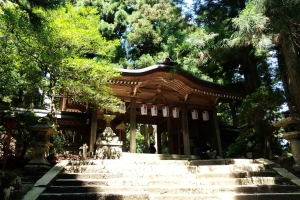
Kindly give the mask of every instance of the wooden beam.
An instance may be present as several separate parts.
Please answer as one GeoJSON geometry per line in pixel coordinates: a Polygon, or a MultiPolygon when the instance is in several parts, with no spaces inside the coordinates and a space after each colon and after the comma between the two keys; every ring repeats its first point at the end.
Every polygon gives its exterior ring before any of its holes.
{"type": "Polygon", "coordinates": [[[158,124],[161,124],[165,122],[165,120],[166,122],[168,118],[166,117],[165,117],[161,119],[158,124]]]}

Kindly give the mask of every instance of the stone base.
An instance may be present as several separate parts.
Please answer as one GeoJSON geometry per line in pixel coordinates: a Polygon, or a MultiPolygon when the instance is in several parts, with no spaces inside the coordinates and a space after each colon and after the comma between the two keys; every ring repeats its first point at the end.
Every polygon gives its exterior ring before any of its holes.
{"type": "Polygon", "coordinates": [[[293,168],[296,172],[300,172],[300,164],[295,164],[294,166],[293,164],[293,168]]]}

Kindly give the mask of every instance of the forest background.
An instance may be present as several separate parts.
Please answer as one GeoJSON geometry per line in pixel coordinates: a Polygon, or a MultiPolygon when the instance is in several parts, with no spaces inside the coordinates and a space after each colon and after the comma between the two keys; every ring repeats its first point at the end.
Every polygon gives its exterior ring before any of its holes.
{"type": "MultiPolygon", "coordinates": [[[[246,91],[247,95],[243,101],[230,104],[217,104],[220,125],[227,126],[243,127],[243,132],[228,150],[227,156],[232,157],[243,156],[247,151],[252,151],[256,157],[272,158],[285,153],[285,149],[282,143],[282,130],[271,126],[275,122],[287,116],[299,117],[300,109],[300,87],[298,83],[300,68],[299,50],[300,40],[300,0],[193,0],[191,6],[182,0],[69,0],[0,0],[0,98],[1,106],[50,109],[54,124],[58,97],[67,93],[74,101],[89,102],[95,107],[108,107],[117,112],[120,100],[114,97],[110,89],[106,86],[107,80],[119,75],[116,68],[138,69],[154,65],[159,60],[168,57],[177,62],[176,70],[185,70],[199,78],[246,91]],[[284,104],[289,112],[281,111],[284,104]]],[[[27,127],[37,122],[29,111],[21,117],[22,125],[13,133],[22,137],[27,146],[30,145],[30,134],[27,127]]],[[[0,117],[4,118],[3,112],[0,117]]]]}

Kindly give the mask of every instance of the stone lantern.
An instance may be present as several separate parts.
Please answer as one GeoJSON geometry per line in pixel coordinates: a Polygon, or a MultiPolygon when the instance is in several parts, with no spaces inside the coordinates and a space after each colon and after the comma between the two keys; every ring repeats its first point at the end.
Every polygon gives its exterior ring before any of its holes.
{"type": "Polygon", "coordinates": [[[284,138],[290,142],[293,158],[296,164],[293,166],[294,170],[299,172],[300,170],[300,119],[298,118],[292,117],[288,117],[278,122],[273,124],[273,126],[278,127],[282,127],[285,129],[285,133],[283,135],[284,138]]]}
{"type": "Polygon", "coordinates": [[[111,121],[115,118],[115,115],[110,115],[104,114],[103,117],[105,119],[106,123],[106,127],[103,133],[99,134],[99,135],[96,141],[96,150],[95,155],[100,159],[118,159],[121,157],[122,153],[122,148],[123,142],[119,140],[118,136],[114,133],[110,126],[111,121]]]}
{"type": "Polygon", "coordinates": [[[32,143],[34,154],[34,156],[25,167],[28,171],[43,172],[48,171],[51,167],[50,163],[46,160],[45,153],[48,148],[53,145],[53,144],[49,142],[49,138],[50,134],[55,134],[57,133],[53,128],[50,122],[49,118],[45,117],[41,122],[35,125],[30,127],[33,132],[35,139],[32,143]]]}

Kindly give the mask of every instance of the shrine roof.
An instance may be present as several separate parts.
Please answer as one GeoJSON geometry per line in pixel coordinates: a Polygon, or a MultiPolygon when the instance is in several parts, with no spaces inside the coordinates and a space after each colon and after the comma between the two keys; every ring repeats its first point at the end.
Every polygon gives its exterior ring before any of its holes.
{"type": "Polygon", "coordinates": [[[145,68],[139,69],[117,69],[122,73],[122,77],[130,77],[134,80],[135,76],[140,78],[143,76],[153,74],[157,72],[166,72],[172,74],[177,74],[180,76],[184,77],[191,82],[195,83],[200,86],[205,86],[209,88],[222,90],[222,91],[230,93],[230,94],[235,93],[238,95],[245,96],[245,94],[244,89],[226,86],[216,83],[201,79],[194,76],[186,71],[174,68],[173,66],[161,64],[157,64],[159,65],[150,66],[145,68]]]}
{"type": "Polygon", "coordinates": [[[239,101],[245,97],[245,91],[242,89],[224,86],[216,83],[200,79],[186,72],[175,67],[175,62],[161,62],[156,65],[147,67],[142,69],[119,69],[121,76],[109,81],[110,86],[116,95],[125,101],[130,101],[130,97],[134,96],[137,97],[137,103],[157,103],[165,104],[171,102],[175,104],[184,102],[193,106],[200,106],[211,107],[218,102],[228,102],[239,101]]]}

